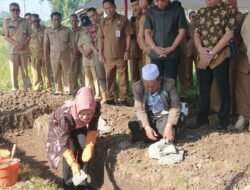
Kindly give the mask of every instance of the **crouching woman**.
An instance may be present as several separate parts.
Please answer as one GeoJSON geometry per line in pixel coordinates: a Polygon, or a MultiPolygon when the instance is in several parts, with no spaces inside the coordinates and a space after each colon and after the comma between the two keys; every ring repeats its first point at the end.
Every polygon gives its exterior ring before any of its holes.
{"type": "Polygon", "coordinates": [[[53,169],[57,169],[60,161],[60,158],[63,157],[63,185],[64,189],[83,189],[84,184],[75,187],[72,181],[72,176],[80,176],[80,170],[86,168],[86,163],[92,158],[96,141],[97,135],[97,128],[98,120],[100,116],[100,102],[95,101],[94,97],[93,92],[90,88],[82,87],[78,92],[74,100],[75,101],[68,101],[54,111],[51,118],[49,125],[48,139],[46,149],[48,158],[50,162],[53,169]]]}

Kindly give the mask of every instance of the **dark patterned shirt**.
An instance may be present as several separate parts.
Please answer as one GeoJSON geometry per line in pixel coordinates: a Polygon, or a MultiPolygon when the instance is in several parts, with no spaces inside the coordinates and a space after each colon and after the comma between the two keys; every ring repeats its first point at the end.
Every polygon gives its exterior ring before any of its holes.
{"type": "Polygon", "coordinates": [[[209,48],[213,48],[223,36],[224,35],[226,31],[233,31],[235,30],[237,26],[236,19],[236,12],[237,14],[236,8],[230,5],[226,5],[225,3],[220,3],[219,5],[212,7],[200,8],[197,14],[198,18],[195,28],[195,32],[199,34],[200,36],[202,46],[209,48]]]}

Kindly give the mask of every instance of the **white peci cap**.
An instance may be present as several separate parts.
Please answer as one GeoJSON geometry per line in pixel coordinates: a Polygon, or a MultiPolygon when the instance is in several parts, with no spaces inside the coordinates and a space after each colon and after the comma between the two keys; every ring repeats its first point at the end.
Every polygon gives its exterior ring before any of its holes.
{"type": "Polygon", "coordinates": [[[153,80],[158,79],[156,78],[160,75],[157,65],[153,64],[148,64],[144,66],[143,65],[142,72],[142,76],[143,80],[153,80]]]}

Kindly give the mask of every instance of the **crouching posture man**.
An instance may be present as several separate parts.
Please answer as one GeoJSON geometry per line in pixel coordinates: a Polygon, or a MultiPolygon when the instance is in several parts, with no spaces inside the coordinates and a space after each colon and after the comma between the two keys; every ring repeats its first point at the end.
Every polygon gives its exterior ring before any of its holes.
{"type": "Polygon", "coordinates": [[[149,140],[154,141],[164,138],[170,142],[174,140],[175,136],[175,128],[177,125],[179,119],[181,107],[180,104],[180,100],[175,87],[175,79],[167,79],[160,76],[158,68],[155,64],[147,64],[142,69],[142,80],[138,81],[134,86],[134,92],[135,104],[137,120],[131,121],[129,123],[129,127],[131,131],[132,135],[132,142],[141,141],[145,141],[149,140]]]}

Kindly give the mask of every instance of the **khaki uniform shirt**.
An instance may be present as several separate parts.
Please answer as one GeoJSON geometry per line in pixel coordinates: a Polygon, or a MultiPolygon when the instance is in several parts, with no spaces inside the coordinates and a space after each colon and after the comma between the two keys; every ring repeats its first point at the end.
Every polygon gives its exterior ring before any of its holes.
{"type": "MultiPolygon", "coordinates": [[[[92,40],[87,32],[82,32],[79,37],[79,40],[77,46],[80,47],[81,47],[85,50],[89,50],[91,45],[92,44],[93,44],[92,40]]],[[[94,66],[94,59],[93,52],[91,56],[89,59],[87,58],[83,55],[82,54],[83,66],[94,66]]]]}
{"type": "Polygon", "coordinates": [[[102,20],[101,20],[97,35],[98,39],[103,39],[104,42],[103,51],[104,58],[108,59],[112,59],[123,58],[124,54],[126,51],[126,37],[132,35],[133,31],[131,26],[127,18],[127,17],[124,16],[117,13],[114,17],[110,18],[107,17],[102,20]]]}
{"type": "Polygon", "coordinates": [[[222,38],[226,31],[233,31],[237,28],[236,21],[236,8],[230,5],[226,5],[225,3],[222,3],[217,6],[213,7],[208,7],[199,9],[197,15],[198,20],[197,20],[195,28],[195,32],[199,34],[200,35],[201,43],[203,47],[211,48],[212,49],[219,41],[222,38]]]}
{"type": "MultiPolygon", "coordinates": [[[[23,18],[20,18],[16,21],[10,18],[4,20],[3,27],[4,35],[7,36],[16,41],[19,42],[25,41],[27,37],[29,37],[31,33],[31,29],[29,24],[27,20],[23,18]]],[[[17,50],[15,46],[13,44],[9,43],[9,45],[8,50],[9,54],[25,54],[30,53],[28,45],[22,50],[17,50]]]]}
{"type": "Polygon", "coordinates": [[[45,30],[46,29],[45,27],[41,25],[39,29],[32,28],[31,33],[31,38],[29,46],[31,53],[32,56],[41,57],[43,56],[43,42],[45,30]]]}
{"type": "MultiPolygon", "coordinates": [[[[82,31],[83,33],[83,28],[82,27],[78,27],[75,31],[72,29],[71,28],[74,43],[75,47],[76,49],[77,47],[77,43],[78,45],[79,38],[81,34],[82,31]]],[[[77,49],[77,56],[80,56],[81,54],[77,49]]]]}
{"type": "Polygon", "coordinates": [[[72,33],[70,29],[64,26],[59,27],[61,28],[55,29],[52,27],[46,29],[45,32],[44,38],[44,42],[49,42],[50,46],[50,52],[60,52],[69,51],[73,48],[72,46],[74,45],[74,41],[72,33]]]}

